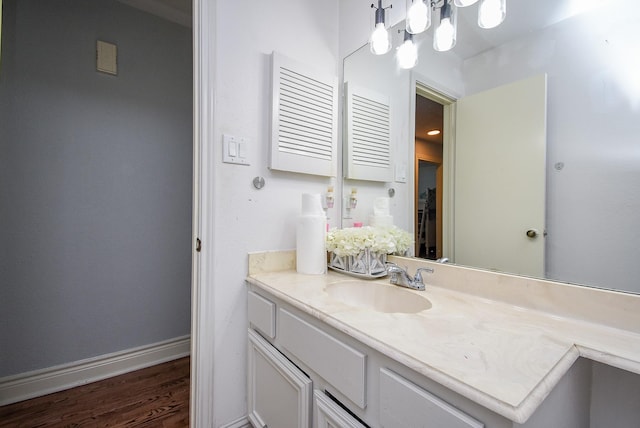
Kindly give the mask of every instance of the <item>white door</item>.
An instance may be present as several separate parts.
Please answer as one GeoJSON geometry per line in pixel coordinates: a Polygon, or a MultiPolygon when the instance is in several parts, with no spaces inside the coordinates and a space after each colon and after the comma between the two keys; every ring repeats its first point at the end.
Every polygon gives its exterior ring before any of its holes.
{"type": "Polygon", "coordinates": [[[454,242],[453,261],[458,264],[539,277],[544,276],[545,184],[546,150],[546,75],[541,75],[462,98],[457,104],[455,147],[454,212],[454,242]]]}

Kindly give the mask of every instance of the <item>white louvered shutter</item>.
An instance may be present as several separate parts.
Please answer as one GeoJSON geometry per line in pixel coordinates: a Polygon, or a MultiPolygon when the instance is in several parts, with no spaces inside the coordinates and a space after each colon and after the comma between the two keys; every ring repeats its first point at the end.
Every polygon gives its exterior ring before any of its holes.
{"type": "Polygon", "coordinates": [[[326,176],[336,176],[337,167],[337,77],[326,75],[274,52],[272,56],[272,125],[270,169],[326,176]]]}
{"type": "Polygon", "coordinates": [[[389,97],[345,82],[345,93],[346,101],[345,116],[346,138],[344,151],[345,155],[345,178],[352,179],[386,182],[392,181],[392,173],[391,133],[390,129],[391,119],[390,102],[389,97]]]}

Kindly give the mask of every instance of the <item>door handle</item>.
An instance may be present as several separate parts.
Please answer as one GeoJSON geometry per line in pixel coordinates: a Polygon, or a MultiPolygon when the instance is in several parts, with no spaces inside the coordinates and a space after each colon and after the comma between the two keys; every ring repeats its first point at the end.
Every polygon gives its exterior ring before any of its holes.
{"type": "Polygon", "coordinates": [[[533,229],[528,229],[526,233],[526,236],[530,238],[535,238],[539,235],[538,234],[537,230],[533,229]]]}

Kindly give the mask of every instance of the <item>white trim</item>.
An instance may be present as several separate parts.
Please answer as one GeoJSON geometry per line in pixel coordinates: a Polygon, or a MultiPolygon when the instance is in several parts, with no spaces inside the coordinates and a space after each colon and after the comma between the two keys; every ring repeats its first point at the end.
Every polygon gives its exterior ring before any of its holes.
{"type": "Polygon", "coordinates": [[[190,336],[188,335],[165,341],[61,365],[5,377],[0,379],[0,406],[60,391],[126,373],[190,355],[190,336]]]}
{"type": "Polygon", "coordinates": [[[252,426],[246,416],[245,416],[241,418],[220,427],[221,428],[252,428],[252,426]]]}
{"type": "Polygon", "coordinates": [[[194,181],[193,226],[195,235],[200,237],[203,246],[200,253],[193,251],[192,278],[192,303],[191,326],[192,343],[191,354],[190,421],[190,427],[214,427],[214,360],[215,346],[214,309],[215,305],[213,268],[214,264],[215,211],[213,206],[215,199],[215,154],[220,145],[214,144],[215,128],[215,90],[216,72],[215,68],[216,48],[216,0],[193,0],[193,87],[194,181]]]}

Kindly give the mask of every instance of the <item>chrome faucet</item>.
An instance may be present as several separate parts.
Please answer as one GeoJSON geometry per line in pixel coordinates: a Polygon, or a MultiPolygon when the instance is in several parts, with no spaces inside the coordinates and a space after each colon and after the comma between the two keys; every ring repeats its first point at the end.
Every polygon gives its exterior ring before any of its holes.
{"type": "Polygon", "coordinates": [[[425,286],[423,282],[422,272],[434,273],[434,268],[418,268],[414,277],[410,276],[407,271],[394,263],[387,263],[386,271],[390,274],[390,283],[396,285],[420,291],[425,290],[425,286]]]}

